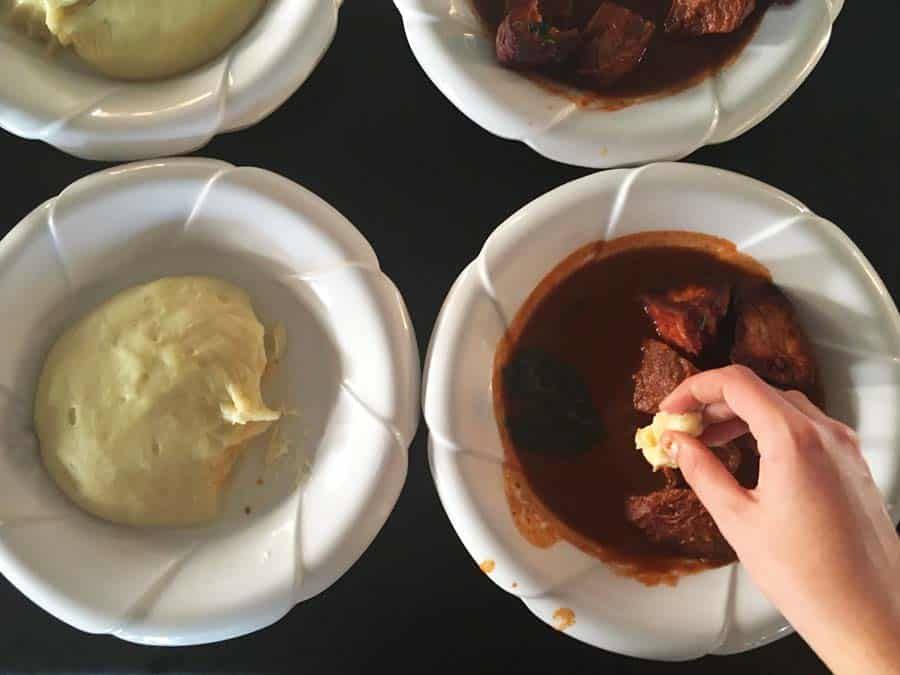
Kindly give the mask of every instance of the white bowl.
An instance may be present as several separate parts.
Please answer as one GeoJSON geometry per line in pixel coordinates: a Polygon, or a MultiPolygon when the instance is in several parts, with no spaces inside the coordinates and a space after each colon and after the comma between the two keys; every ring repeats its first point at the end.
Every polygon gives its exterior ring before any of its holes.
{"type": "Polygon", "coordinates": [[[368,547],[395,505],[407,473],[407,449],[418,423],[419,361],[412,327],[400,294],[381,270],[369,244],[347,220],[312,193],[272,173],[214,161],[190,159],[128,165],[83,178],[27,216],[0,244],[0,309],[4,317],[4,349],[0,351],[0,571],[37,605],[79,629],[148,644],[181,645],[223,640],[265,627],[336,581],[368,547]],[[272,466],[262,461],[267,439],[261,439],[240,460],[226,494],[222,516],[211,526],[181,529],[140,529],[113,525],[87,515],[62,496],[42,467],[32,429],[32,401],[42,359],[61,330],[96,304],[128,286],[173,274],[213,274],[246,288],[263,323],[284,322],[289,337],[285,359],[263,389],[267,400],[298,409],[300,417],[287,417],[281,432],[292,450],[272,466]]]}
{"type": "Polygon", "coordinates": [[[0,24],[0,128],[24,138],[42,140],[70,154],[87,159],[117,161],[183,154],[204,146],[217,134],[253,126],[277,109],[305,81],[327,49],[336,30],[338,10],[342,0],[271,0],[252,27],[222,55],[208,64],[183,75],[153,82],[135,83],[116,80],[96,74],[70,52],[49,56],[44,46],[0,24]]]}
{"type": "Polygon", "coordinates": [[[566,633],[590,644],[632,656],[664,660],[686,660],[708,653],[735,653],[758,646],[790,633],[791,628],[757,589],[740,564],[683,577],[676,586],[649,587],[623,576],[566,542],[541,550],[523,539],[515,527],[505,500],[502,475],[503,451],[492,407],[491,378],[495,347],[510,320],[539,281],[572,251],[590,242],[646,230],[685,229],[727,238],[766,265],[795,303],[820,360],[830,412],[857,428],[865,455],[896,520],[900,515],[900,315],[878,276],[853,243],[834,225],[816,216],[796,200],[768,186],[733,173],[689,164],[657,164],[634,170],[616,170],[591,175],[549,192],[513,215],[489,237],[479,257],[464,270],[451,289],[436,324],[425,369],[424,414],[430,433],[430,463],[438,493],[455,530],[476,562],[496,561],[490,578],[508,592],[516,594],[535,615],[551,625],[557,608],[572,608],[576,622],[566,633]]]}
{"type": "Polygon", "coordinates": [[[789,6],[774,6],[768,11],[751,43],[729,67],[685,91],[613,111],[579,106],[563,95],[552,93],[521,74],[502,67],[496,62],[493,40],[473,10],[472,0],[394,0],[402,15],[411,50],[430,79],[459,110],[489,132],[503,138],[522,141],[546,158],[583,167],[604,168],[681,158],[707,144],[724,142],[740,135],[767,117],[796,90],[819,60],[830,39],[831,27],[843,4],[843,0],[796,0],[789,6]]]}

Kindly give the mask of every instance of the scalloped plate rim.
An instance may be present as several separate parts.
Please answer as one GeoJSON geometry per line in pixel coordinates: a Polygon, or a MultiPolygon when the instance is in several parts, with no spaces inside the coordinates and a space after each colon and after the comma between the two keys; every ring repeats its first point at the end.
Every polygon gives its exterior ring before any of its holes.
{"type": "MultiPolygon", "coordinates": [[[[248,88],[252,88],[252,83],[271,78],[276,72],[291,72],[287,82],[263,99],[255,100],[251,106],[239,116],[229,114],[227,99],[216,128],[207,134],[196,134],[189,138],[180,138],[175,141],[166,137],[167,129],[190,117],[201,98],[197,91],[184,92],[177,117],[142,126],[140,132],[155,129],[159,135],[157,143],[166,148],[155,151],[127,147],[127,141],[121,142],[117,150],[91,149],[103,140],[104,132],[90,129],[80,130],[68,120],[62,123],[62,110],[55,117],[20,108],[5,100],[0,100],[0,129],[25,139],[43,141],[63,152],[82,159],[116,162],[133,162],[158,157],[186,154],[202,148],[217,135],[239,131],[258,124],[276,111],[306,82],[324,56],[333,40],[337,30],[339,11],[344,0],[312,0],[315,4],[314,12],[333,11],[334,19],[324,36],[318,36],[315,54],[300,61],[284,59],[252,74],[248,88]],[[61,123],[76,132],[77,142],[65,142],[57,138],[57,133],[29,133],[11,120],[18,115],[29,119],[28,124],[42,132],[61,123]]],[[[246,36],[242,36],[212,61],[184,74],[188,76],[230,67],[231,57],[245,45],[246,36]]],[[[152,87],[154,83],[131,83],[108,78],[110,88],[101,100],[105,100],[118,89],[133,87],[152,87]]],[[[89,115],[92,105],[88,105],[73,117],[89,115]]],[[[299,32],[290,39],[293,44],[303,40],[304,33],[299,32]]],[[[161,80],[167,83],[179,79],[181,75],[161,80]]],[[[261,33],[259,37],[263,39],[267,33],[261,33]]]]}
{"type": "MultiPolygon", "coordinates": [[[[642,147],[638,157],[629,157],[618,160],[608,158],[603,146],[599,155],[594,153],[595,147],[574,150],[541,147],[542,141],[556,126],[555,120],[547,128],[536,127],[535,134],[522,134],[515,131],[521,124],[513,119],[518,114],[529,115],[515,105],[510,106],[489,95],[491,108],[498,109],[493,112],[486,112],[488,106],[480,107],[476,97],[466,97],[466,89],[470,83],[460,86],[464,79],[476,80],[475,88],[482,89],[479,77],[471,75],[471,66],[460,66],[458,57],[448,58],[445,62],[416,48],[413,44],[424,37],[424,43],[432,42],[427,36],[428,27],[449,22],[449,13],[444,9],[438,14],[433,10],[434,0],[394,0],[395,7],[401,15],[409,46],[417,62],[433,85],[462,113],[485,131],[502,139],[520,142],[548,159],[569,165],[598,169],[636,166],[647,163],[679,160],[707,145],[724,143],[740,136],[762,122],[789,99],[803,83],[818,63],[830,43],[831,27],[842,9],[843,0],[813,0],[823,3],[832,20],[825,34],[820,36],[818,46],[797,70],[797,74],[773,99],[744,111],[729,126],[728,133],[721,135],[716,118],[699,144],[692,142],[679,150],[642,147]],[[448,65],[452,76],[443,77],[448,65]],[[467,73],[465,79],[456,73],[467,73]]],[[[724,76],[725,70],[683,91],[661,97],[636,102],[633,106],[660,105],[663,109],[660,114],[673,111],[670,101],[703,95],[703,84],[724,76]]],[[[554,109],[567,99],[558,94],[541,90],[532,83],[531,88],[537,92],[533,97],[554,109]]],[[[580,109],[570,114],[586,119],[604,112],[588,109],[580,109]]],[[[571,142],[579,139],[576,134],[567,139],[571,142]]],[[[445,0],[450,7],[454,0],[445,0]]],[[[480,67],[486,65],[479,60],[480,67]]]]}
{"type": "MultiPolygon", "coordinates": [[[[191,636],[203,631],[202,627],[185,630],[185,626],[178,626],[177,635],[151,635],[131,632],[128,628],[131,617],[127,614],[111,613],[73,600],[62,587],[49,584],[43,576],[34,576],[24,560],[9,547],[2,533],[7,525],[0,523],[0,572],[24,594],[48,613],[80,630],[95,633],[107,633],[131,642],[169,646],[207,643],[227,639],[265,628],[281,618],[294,606],[324,592],[352,567],[377,536],[397,502],[408,472],[408,448],[419,419],[418,394],[420,367],[413,329],[402,297],[398,291],[393,299],[406,321],[402,334],[403,344],[394,346],[413,369],[411,382],[399,382],[398,387],[409,387],[407,399],[413,403],[401,411],[397,429],[378,421],[388,432],[390,447],[385,449],[384,482],[377,484],[367,503],[376,515],[354,521],[348,534],[362,527],[365,536],[344,550],[336,563],[329,558],[334,570],[320,570],[317,588],[306,590],[302,579],[299,586],[292,585],[290,595],[281,599],[282,608],[273,607],[268,610],[262,623],[247,626],[237,622],[226,631],[197,640],[191,636]],[[95,630],[98,625],[110,626],[108,630],[95,630]]],[[[47,225],[56,199],[62,194],[97,189],[114,192],[116,179],[144,170],[151,172],[148,181],[178,180],[179,170],[194,171],[190,178],[200,181],[201,187],[194,197],[195,205],[212,179],[245,168],[217,160],[190,157],[138,162],[110,168],[79,178],[54,197],[43,202],[26,215],[0,242],[0,261],[16,253],[21,242],[38,233],[47,225]],[[206,169],[206,177],[197,178],[197,168],[206,169]]],[[[338,219],[348,226],[360,254],[374,266],[370,269],[397,291],[389,278],[380,270],[370,244],[356,227],[331,205],[307,189],[275,173],[264,170],[253,172],[256,181],[274,180],[294,187],[315,205],[329,212],[328,221],[315,220],[312,227],[323,237],[339,236],[330,232],[338,219]]],[[[386,352],[382,357],[391,361],[391,368],[396,372],[402,365],[386,352]]],[[[364,285],[368,295],[380,293],[368,282],[364,285]]],[[[133,187],[133,183],[125,182],[125,188],[133,187]]],[[[68,503],[67,510],[77,508],[68,503]]],[[[300,518],[296,512],[290,518],[300,518]]]]}
{"type": "MultiPolygon", "coordinates": [[[[834,223],[817,215],[797,199],[780,190],[754,178],[719,168],[687,163],[659,163],[636,169],[613,169],[597,172],[565,183],[537,197],[510,215],[487,236],[478,256],[464,267],[452,285],[441,307],[429,344],[423,371],[423,406],[426,424],[429,428],[429,466],[441,504],[454,530],[477,565],[480,561],[477,552],[469,548],[467,541],[469,537],[461,533],[467,529],[464,514],[445,498],[435,460],[437,453],[458,451],[458,445],[451,437],[445,440],[454,447],[446,446],[444,437],[433,434],[427,398],[434,397],[442,415],[447,410],[448,391],[435,392],[429,385],[435,359],[447,359],[448,353],[435,354],[440,332],[455,330],[441,325],[449,313],[471,302],[476,292],[490,296],[479,280],[472,289],[461,291],[465,280],[485,253],[492,238],[502,233],[507,234],[523,228],[515,237],[521,238],[532,212],[542,209],[560,210],[576,198],[587,199],[586,194],[597,192],[608,183],[615,182],[617,196],[628,178],[648,169],[701,171],[717,177],[737,179],[747,192],[753,191],[782,201],[787,209],[799,215],[812,217],[825,228],[822,237],[838,244],[846,256],[847,264],[856,266],[865,273],[873,298],[877,297],[880,309],[890,318],[893,341],[900,345],[900,314],[882,279],[849,236],[834,223]]],[[[793,629],[771,605],[768,628],[736,645],[728,645],[727,633],[723,632],[717,644],[706,653],[735,654],[763,646],[792,633],[793,629]]],[[[491,575],[492,581],[506,592],[519,597],[529,610],[545,623],[552,626],[552,618],[537,614],[529,604],[529,597],[523,597],[491,575]]],[[[600,637],[591,640],[578,635],[577,640],[605,649],[616,649],[600,637]]],[[[617,650],[632,656],[648,658],[639,647],[617,650]]],[[[660,658],[667,660],[684,660],[704,655],[694,654],[660,658]]],[[[895,486],[895,494],[888,496],[889,501],[900,499],[900,481],[895,486]]],[[[893,512],[895,522],[900,521],[900,508],[893,512]]],[[[500,549],[504,546],[493,539],[491,544],[500,549]]],[[[553,590],[538,597],[554,597],[553,590]]],[[[454,473],[459,471],[454,464],[448,463],[454,473]]],[[[739,569],[735,568],[732,577],[736,578],[739,569]]],[[[470,500],[469,496],[460,497],[456,499],[470,500]]]]}

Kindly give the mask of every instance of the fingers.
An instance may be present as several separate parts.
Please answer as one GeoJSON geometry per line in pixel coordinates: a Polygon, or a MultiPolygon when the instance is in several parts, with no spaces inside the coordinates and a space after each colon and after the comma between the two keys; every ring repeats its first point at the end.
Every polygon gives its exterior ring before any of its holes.
{"type": "Polygon", "coordinates": [[[805,416],[797,408],[782,397],[778,391],[764,382],[748,368],[741,366],[730,366],[725,368],[702,372],[687,379],[659,405],[661,410],[673,413],[682,413],[715,406],[716,413],[720,418],[724,417],[722,403],[738,417],[745,421],[751,433],[765,446],[764,440],[769,439],[772,447],[778,447],[779,442],[783,442],[791,425],[804,420],[805,416]]]}
{"type": "Polygon", "coordinates": [[[736,415],[724,401],[709,404],[704,407],[703,412],[703,418],[704,424],[708,426],[719,423],[735,419],[736,415]]]}
{"type": "MultiPolygon", "coordinates": [[[[714,403],[705,407],[703,411],[704,422],[707,426],[700,438],[701,442],[710,447],[717,447],[737,439],[749,432],[748,425],[742,420],[724,403],[714,403]]],[[[824,424],[829,428],[834,428],[843,437],[853,438],[853,431],[841,423],[829,417],[809,400],[807,396],[798,391],[776,391],[782,398],[793,406],[800,412],[817,422],[824,424]]]]}
{"type": "Polygon", "coordinates": [[[833,421],[826,414],[811,402],[807,396],[799,391],[792,390],[779,392],[781,396],[798,410],[813,419],[820,422],[828,422],[833,421]]]}
{"type": "Polygon", "coordinates": [[[662,443],[675,458],[686,481],[694,491],[727,537],[727,532],[740,516],[746,506],[751,502],[751,498],[747,492],[728,471],[722,463],[701,441],[684,433],[671,431],[663,434],[662,443]]]}
{"type": "Polygon", "coordinates": [[[859,454],[860,450],[857,434],[851,427],[829,416],[809,400],[806,395],[798,391],[780,392],[784,398],[801,412],[818,424],[818,428],[828,433],[839,442],[850,447],[859,454]]]}
{"type": "Polygon", "coordinates": [[[710,447],[716,447],[724,445],[748,433],[748,426],[742,419],[732,417],[733,419],[708,426],[700,436],[700,441],[704,444],[710,447]]]}

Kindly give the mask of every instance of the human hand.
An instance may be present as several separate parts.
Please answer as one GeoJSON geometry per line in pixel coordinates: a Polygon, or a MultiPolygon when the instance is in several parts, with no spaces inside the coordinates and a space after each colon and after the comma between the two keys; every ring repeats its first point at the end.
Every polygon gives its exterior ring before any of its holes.
{"type": "Polygon", "coordinates": [[[742,365],[704,372],[685,380],[659,407],[670,414],[702,410],[707,429],[699,439],[677,432],[667,432],[661,441],[676,459],[686,480],[706,507],[755,582],[834,672],[842,674],[900,673],[900,542],[861,451],[854,431],[829,417],[799,392],[779,392],[742,365]],[[759,483],[754,490],[743,489],[708,448],[734,439],[749,431],[757,440],[760,456],[759,483]]]}

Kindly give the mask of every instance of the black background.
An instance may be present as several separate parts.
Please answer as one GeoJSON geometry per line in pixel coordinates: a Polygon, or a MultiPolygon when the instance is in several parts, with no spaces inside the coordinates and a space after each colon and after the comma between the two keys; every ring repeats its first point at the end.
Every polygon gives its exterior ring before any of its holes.
{"type": "MultiPolygon", "coordinates": [[[[589,648],[546,627],[478,570],[456,537],[438,501],[427,466],[424,424],[410,449],[410,474],[397,508],[371,547],[348,573],[325,593],[295,608],[280,623],[255,634],[216,645],[174,649],[139,647],[109,637],[82,635],[38,609],[0,576],[0,672],[202,672],[218,673],[291,672],[330,673],[384,672],[634,673],[821,673],[824,667],[798,636],[734,657],[708,657],[684,664],[652,663],[589,648]]],[[[404,293],[423,355],[435,317],[454,278],[479,250],[486,236],[513,211],[546,191],[590,171],[552,163],[520,144],[493,138],[460,114],[429,82],[410,54],[398,14],[389,0],[345,0],[336,39],[316,71],[291,100],[256,128],[218,138],[197,154],[274,170],[309,188],[344,213],[372,243],[384,269],[404,293]]],[[[837,22],[831,44],[819,66],[794,96],[765,122],[736,141],[698,151],[688,160],[742,172],[785,190],[846,230],[873,264],[896,299],[900,289],[898,152],[900,148],[900,80],[894,48],[900,8],[894,0],[850,1],[837,22]]],[[[32,209],[76,179],[106,166],[74,159],[40,143],[25,141],[0,132],[0,154],[5,172],[0,201],[0,227],[4,233],[32,209]]]]}

